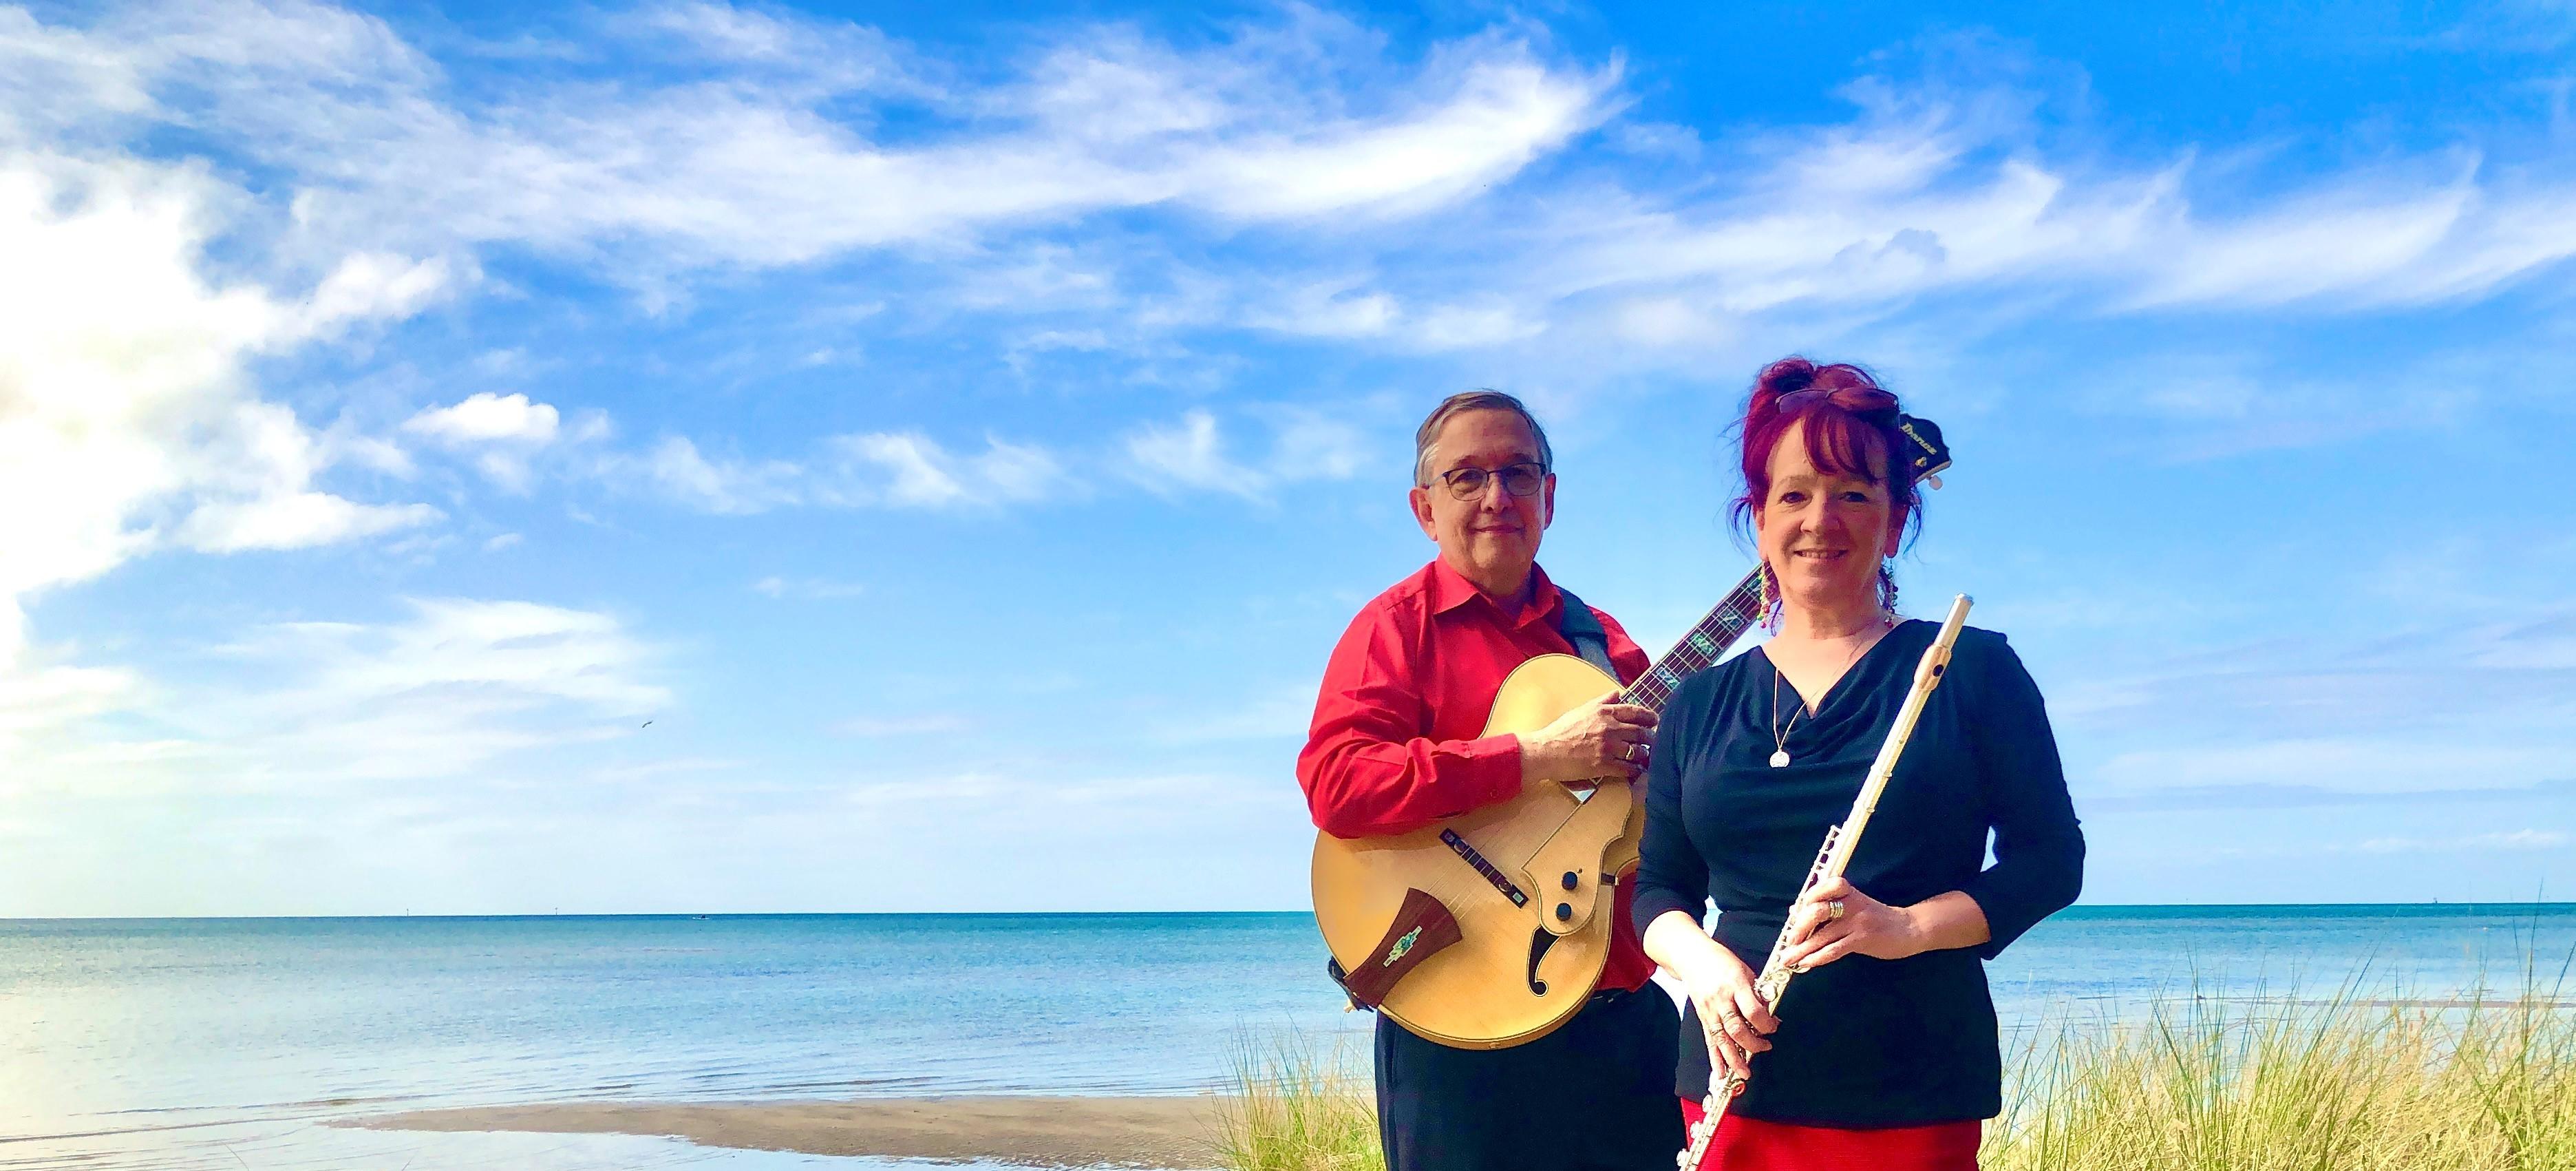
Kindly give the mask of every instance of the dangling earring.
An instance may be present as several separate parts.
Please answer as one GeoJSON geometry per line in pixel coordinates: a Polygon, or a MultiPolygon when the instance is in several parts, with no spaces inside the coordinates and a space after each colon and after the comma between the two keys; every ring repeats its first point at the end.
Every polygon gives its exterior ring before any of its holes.
{"type": "Polygon", "coordinates": [[[1900,621],[1897,610],[1898,588],[1889,562],[1883,560],[1879,575],[1879,590],[1883,619],[1891,628],[1900,621]]]}
{"type": "Polygon", "coordinates": [[[1772,570],[1766,559],[1759,568],[1759,620],[1766,629],[1776,633],[1779,628],[1781,617],[1781,607],[1772,570]]]}

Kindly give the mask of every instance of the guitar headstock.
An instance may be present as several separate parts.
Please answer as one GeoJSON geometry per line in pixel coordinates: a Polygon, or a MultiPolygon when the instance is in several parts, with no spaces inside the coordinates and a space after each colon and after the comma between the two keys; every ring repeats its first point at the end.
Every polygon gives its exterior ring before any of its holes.
{"type": "Polygon", "coordinates": [[[1908,472],[1916,483],[1926,483],[1935,490],[1942,486],[1937,475],[1951,466],[1952,458],[1938,426],[1929,420],[1907,415],[1898,415],[1895,428],[1908,440],[1907,462],[1908,472]]]}

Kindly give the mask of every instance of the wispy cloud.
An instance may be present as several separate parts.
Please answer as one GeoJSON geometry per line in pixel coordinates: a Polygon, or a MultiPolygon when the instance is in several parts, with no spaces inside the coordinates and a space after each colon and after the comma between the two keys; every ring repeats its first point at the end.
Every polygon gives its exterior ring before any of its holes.
{"type": "Polygon", "coordinates": [[[2393,836],[2364,840],[2351,847],[2355,851],[2368,854],[2455,852],[2506,850],[2524,851],[2553,849],[2567,845],[2572,839],[2568,833],[2551,830],[2524,829],[2513,831],[2435,838],[2393,836]]]}
{"type": "Polygon", "coordinates": [[[649,482],[667,496],[689,506],[719,514],[750,514],[802,499],[798,483],[804,472],[798,465],[784,461],[745,462],[728,459],[709,459],[688,437],[666,437],[640,460],[612,460],[606,465],[613,470],[638,469],[649,482]]]}
{"type": "Polygon", "coordinates": [[[836,438],[832,444],[852,466],[872,467],[884,477],[871,484],[861,481],[837,494],[861,502],[880,502],[897,507],[938,508],[987,506],[1045,499],[1067,483],[1067,476],[1055,457],[1043,448],[987,437],[983,451],[970,455],[953,454],[937,441],[916,432],[847,435],[836,438]]]}
{"type": "Polygon", "coordinates": [[[1150,426],[1133,433],[1126,441],[1127,453],[1147,483],[1222,491],[1245,496],[1258,495],[1266,486],[1267,476],[1231,461],[1223,452],[1216,419],[1207,411],[1191,411],[1174,426],[1150,426]]]}
{"type": "Polygon", "coordinates": [[[1265,498],[1276,485],[1303,480],[1349,478],[1360,468],[1368,445],[1356,428],[1325,416],[1303,411],[1280,414],[1274,421],[1272,447],[1266,458],[1249,462],[1232,454],[1216,416],[1206,410],[1192,410],[1172,424],[1148,424],[1129,433],[1122,442],[1130,476],[1158,492],[1185,489],[1220,492],[1252,499],[1265,498]]]}
{"type": "Polygon", "coordinates": [[[2052,705],[2062,726],[2079,731],[2106,750],[2078,779],[2119,808],[2197,808],[2237,801],[2248,807],[2414,800],[2442,790],[2470,799],[2547,798],[2567,772],[2564,739],[2576,690],[2576,657],[2560,647],[2576,622],[2562,605],[2546,605],[2466,627],[2414,630],[2340,643],[2289,641],[2212,647],[2178,656],[2153,673],[2090,680],[2052,705]]]}
{"type": "Polygon", "coordinates": [[[751,587],[754,592],[776,599],[833,600],[852,598],[864,595],[867,591],[865,584],[813,578],[792,578],[773,575],[756,580],[751,587]]]}
{"type": "Polygon", "coordinates": [[[146,9],[78,31],[42,30],[48,59],[81,62],[92,118],[106,125],[147,114],[156,95],[186,86],[213,104],[205,124],[243,150],[311,181],[298,215],[317,231],[432,248],[506,239],[573,255],[641,243],[684,264],[791,264],[858,249],[965,240],[988,228],[1062,220],[1103,210],[1171,205],[1233,223],[1292,221],[1330,214],[1405,215],[1435,208],[1508,176],[1608,115],[1615,72],[1557,66],[1522,42],[1491,37],[1448,47],[1426,71],[1381,93],[1316,94],[1280,70],[1332,66],[1323,50],[1358,48],[1366,38],[1322,18],[1239,28],[1219,43],[1187,52],[1111,26],[1072,29],[1015,81],[954,97],[916,75],[942,71],[866,27],[709,4],[663,4],[608,23],[603,32],[652,38],[667,53],[693,53],[717,79],[604,90],[576,73],[530,76],[490,97],[450,89],[435,64],[379,20],[328,7],[233,5],[219,11],[146,9]],[[942,117],[926,131],[879,139],[865,121],[841,121],[824,104],[852,93],[928,100],[942,117]]]}
{"type": "Polygon", "coordinates": [[[213,652],[236,669],[219,685],[191,676],[146,681],[132,672],[91,670],[78,677],[53,676],[53,685],[17,704],[20,752],[10,788],[80,786],[96,795],[158,791],[181,785],[200,792],[458,777],[518,752],[619,737],[639,718],[671,705],[674,695],[653,677],[659,653],[610,615],[520,601],[425,599],[409,602],[404,618],[386,623],[302,622],[263,626],[213,652]]]}
{"type": "Polygon", "coordinates": [[[2360,791],[2316,785],[2269,784],[2256,782],[2216,785],[2170,785],[2139,791],[2087,794],[2082,802],[2085,812],[2228,809],[2242,811],[2380,805],[2454,805],[2460,803],[2540,803],[2576,801],[2576,781],[2558,781],[2525,786],[2437,788],[2360,791]]]}
{"type": "Polygon", "coordinates": [[[917,736],[965,731],[970,725],[963,716],[952,714],[915,714],[910,715],[854,717],[836,722],[828,729],[835,735],[866,738],[917,736]]]}

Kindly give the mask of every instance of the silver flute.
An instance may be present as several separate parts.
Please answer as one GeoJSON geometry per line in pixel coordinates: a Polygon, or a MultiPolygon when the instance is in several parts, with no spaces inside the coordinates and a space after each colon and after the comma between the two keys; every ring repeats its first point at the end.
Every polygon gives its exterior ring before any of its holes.
{"type": "MultiPolygon", "coordinates": [[[[1830,828],[1784,923],[1755,982],[1753,991],[1765,1006],[1776,1006],[1791,978],[1804,970],[1785,962],[1792,945],[1796,906],[1808,893],[1843,875],[1926,703],[1943,676],[1973,599],[1962,593],[1954,601],[1936,637],[1918,663],[1911,688],[1844,821],[1830,828]]],[[[1702,1103],[1703,1119],[1690,1131],[1688,1147],[1677,1155],[1678,1171],[1697,1171],[1733,1098],[1742,1092],[1747,1078],[1713,1060],[1711,1088],[1702,1103]]],[[[1715,1026],[1703,1019],[1704,1031],[1715,1026]]]]}

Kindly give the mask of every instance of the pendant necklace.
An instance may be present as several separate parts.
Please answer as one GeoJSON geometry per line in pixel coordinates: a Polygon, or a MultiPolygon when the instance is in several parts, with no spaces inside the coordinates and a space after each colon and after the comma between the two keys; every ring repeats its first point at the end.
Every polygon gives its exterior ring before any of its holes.
{"type": "MultiPolygon", "coordinates": [[[[1789,730],[1793,729],[1799,713],[1792,713],[1787,729],[1778,725],[1778,691],[1781,680],[1781,675],[1774,663],[1774,686],[1772,690],[1772,714],[1771,723],[1775,738],[1775,751],[1768,759],[1771,768],[1783,768],[1791,763],[1791,758],[1785,747],[1785,741],[1789,730]]],[[[1805,707],[1802,696],[1799,712],[1803,712],[1805,707]]]]}
{"type": "MultiPolygon", "coordinates": [[[[1775,752],[1767,759],[1771,768],[1786,768],[1793,761],[1785,745],[1786,739],[1800,716],[1808,711],[1803,694],[1797,711],[1792,714],[1786,727],[1780,726],[1778,718],[1778,691],[1783,677],[1774,661],[1774,684],[1771,697],[1771,722],[1775,740],[1775,752]]],[[[1836,678],[1836,682],[1854,666],[1863,649],[1876,641],[1871,639],[1871,643],[1855,649],[1836,678]]]]}

